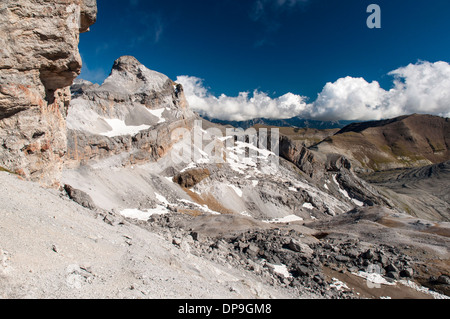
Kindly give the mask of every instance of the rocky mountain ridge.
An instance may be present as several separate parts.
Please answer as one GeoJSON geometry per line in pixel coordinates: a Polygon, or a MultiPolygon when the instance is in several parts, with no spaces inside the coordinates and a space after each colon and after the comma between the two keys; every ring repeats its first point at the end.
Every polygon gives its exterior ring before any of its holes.
{"type": "Polygon", "coordinates": [[[206,120],[220,125],[238,127],[246,129],[259,125],[264,126],[271,126],[293,128],[305,128],[325,130],[328,129],[340,129],[354,122],[352,121],[322,121],[318,120],[304,119],[299,117],[295,117],[288,119],[271,119],[259,118],[251,120],[245,121],[230,121],[215,119],[202,114],[201,116],[206,120]]]}
{"type": "Polygon", "coordinates": [[[67,165],[77,166],[82,163],[115,155],[127,155],[123,160],[123,165],[130,165],[157,160],[171,148],[171,133],[178,128],[188,128],[193,126],[194,114],[188,109],[182,86],[175,83],[166,76],[154,71],[149,70],[133,57],[125,56],[115,61],[110,75],[101,86],[85,82],[80,85],[75,84],[73,88],[73,98],[70,111],[67,119],[68,131],[68,154],[66,160],[67,165]]]}
{"type": "Polygon", "coordinates": [[[114,64],[110,77],[100,86],[82,83],[73,88],[74,96],[68,118],[69,136],[68,160],[64,174],[63,182],[88,193],[98,207],[122,211],[132,209],[149,210],[168,201],[177,210],[191,210],[197,205],[204,208],[199,211],[214,211],[248,215],[260,220],[271,220],[289,218],[304,220],[343,213],[357,206],[393,205],[375,189],[353,174],[351,165],[345,158],[331,155],[324,158],[314,155],[302,146],[297,146],[282,136],[278,142],[282,159],[269,150],[262,148],[248,140],[236,141],[228,146],[230,136],[222,136],[224,128],[202,120],[189,111],[181,87],[161,74],[149,70],[132,57],[121,57],[114,64]],[[186,147],[197,152],[199,156],[188,157],[179,163],[175,161],[177,151],[186,147]],[[214,145],[215,151],[222,152],[224,159],[218,163],[203,150],[208,146],[214,145]],[[192,138],[173,141],[172,133],[178,129],[184,129],[192,138]],[[123,179],[133,180],[137,178],[147,186],[138,188],[132,185],[119,187],[123,179]],[[194,183],[180,182],[182,187],[173,181],[193,180],[197,171],[208,171],[207,175],[194,183]],[[121,179],[116,180],[108,176],[111,168],[124,174],[121,179]],[[105,197],[102,192],[109,193],[106,206],[97,199],[105,197]],[[152,202],[150,194],[164,194],[165,200],[159,200],[157,195],[152,202]],[[196,137],[199,133],[203,143],[190,145],[196,137]],[[114,127],[114,121],[122,121],[122,131],[114,127]],[[143,175],[152,176],[152,181],[142,180],[143,175]],[[254,156],[245,156],[249,150],[254,151],[254,156]],[[108,187],[99,183],[109,179],[108,187]],[[117,198],[121,198],[123,202],[116,206],[117,198]],[[118,194],[124,191],[129,195],[118,194]],[[144,164],[138,168],[135,164],[144,164]]]}
{"type": "MultiPolygon", "coordinates": [[[[449,293],[449,223],[442,220],[431,221],[418,216],[412,217],[394,194],[375,184],[370,184],[355,173],[362,163],[338,148],[327,151],[325,141],[347,136],[370,139],[370,132],[377,136],[380,127],[395,126],[384,139],[394,145],[400,141],[410,146],[427,135],[416,136],[417,117],[398,119],[382,125],[359,124],[337,132],[301,132],[301,138],[265,127],[244,132],[203,120],[190,110],[181,86],[159,72],[150,70],[133,57],[123,56],[115,61],[110,75],[101,86],[80,80],[68,88],[82,65],[77,48],[79,32],[86,31],[95,20],[96,1],[70,1],[23,0],[1,2],[0,28],[7,36],[2,51],[5,59],[0,69],[0,182],[2,186],[0,214],[0,298],[386,298],[446,298],[449,293]],[[315,148],[308,141],[317,133],[326,139],[315,148]],[[33,180],[55,188],[42,187],[33,180]],[[404,133],[397,136],[398,124],[404,133]]],[[[376,181],[396,184],[408,181],[420,189],[430,183],[448,185],[446,165],[407,172],[376,181]]],[[[429,189],[434,197],[444,196],[429,189]]]]}
{"type": "Polygon", "coordinates": [[[450,158],[450,119],[436,116],[415,114],[394,119],[351,124],[311,148],[323,153],[338,153],[346,156],[361,171],[380,171],[398,168],[418,167],[445,162],[450,158]]]}

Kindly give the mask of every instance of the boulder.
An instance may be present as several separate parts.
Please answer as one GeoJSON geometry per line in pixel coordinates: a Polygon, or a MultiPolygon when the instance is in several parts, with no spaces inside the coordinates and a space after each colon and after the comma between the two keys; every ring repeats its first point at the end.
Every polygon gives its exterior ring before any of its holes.
{"type": "Polygon", "coordinates": [[[207,178],[211,175],[210,171],[207,169],[193,169],[184,172],[177,175],[173,178],[173,181],[181,186],[181,187],[186,188],[192,188],[203,180],[207,178]]]}
{"type": "Polygon", "coordinates": [[[291,239],[290,244],[289,242],[289,247],[292,251],[301,253],[303,255],[308,258],[312,257],[312,256],[314,252],[307,244],[302,243],[299,241],[295,239],[291,239]]]}
{"type": "Polygon", "coordinates": [[[450,285],[450,277],[446,275],[442,275],[438,277],[437,280],[438,283],[446,285],[450,285]]]}
{"type": "Polygon", "coordinates": [[[412,278],[414,275],[414,270],[411,268],[407,268],[403,270],[400,273],[400,277],[407,278],[412,278]]]}
{"type": "Polygon", "coordinates": [[[71,200],[86,208],[93,210],[97,210],[97,207],[90,196],[86,193],[80,190],[76,189],[69,185],[64,185],[64,189],[71,200]]]}

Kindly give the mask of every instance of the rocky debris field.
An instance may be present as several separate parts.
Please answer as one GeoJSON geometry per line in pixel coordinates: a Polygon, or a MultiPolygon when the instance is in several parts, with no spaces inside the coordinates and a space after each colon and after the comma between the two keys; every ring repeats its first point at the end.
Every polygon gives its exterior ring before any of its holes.
{"type": "MultiPolygon", "coordinates": [[[[112,299],[159,298],[190,299],[214,298],[236,299],[274,298],[288,299],[298,297],[289,290],[263,281],[252,272],[233,268],[195,255],[188,250],[182,249],[157,233],[136,225],[134,220],[126,220],[119,215],[101,211],[91,211],[71,201],[64,192],[42,188],[38,184],[21,180],[12,174],[0,173],[0,182],[2,186],[0,216],[0,298],[14,299],[19,298],[45,299],[88,298],[112,299]]],[[[319,296],[305,293],[301,298],[316,298],[319,296]]]]}
{"type": "MultiPolygon", "coordinates": [[[[322,298],[333,299],[375,297],[381,290],[397,298],[446,298],[443,294],[429,292],[425,289],[418,291],[411,288],[414,278],[419,275],[422,259],[407,255],[394,245],[372,243],[355,238],[349,238],[345,236],[326,238],[328,234],[301,226],[282,224],[263,229],[251,225],[247,230],[216,236],[210,234],[204,218],[201,221],[202,227],[197,227],[197,218],[175,214],[153,216],[148,222],[139,222],[141,226],[165,237],[175,246],[194,255],[236,268],[250,271],[272,285],[277,285],[296,292],[299,297],[306,293],[317,294],[322,298]],[[354,284],[350,287],[336,278],[343,275],[353,277],[350,281],[354,284]],[[371,285],[375,287],[373,292],[369,289],[371,285]]],[[[442,274],[438,277],[430,277],[429,282],[441,283],[441,291],[445,293],[447,275],[442,274]]]]}
{"type": "Polygon", "coordinates": [[[4,171],[0,176],[4,188],[0,198],[6,204],[1,207],[0,258],[0,285],[3,298],[249,298],[280,298],[284,299],[309,298],[444,298],[448,293],[448,237],[416,231],[424,228],[406,217],[398,218],[383,211],[362,209],[322,221],[306,224],[302,222],[280,223],[268,223],[237,214],[188,214],[173,211],[160,215],[154,214],[147,220],[135,220],[100,208],[86,209],[80,205],[89,206],[87,195],[70,188],[60,191],[45,189],[34,183],[23,181],[4,171]],[[386,226],[367,226],[376,221],[388,224],[389,218],[403,222],[412,229],[393,229],[386,226]],[[76,204],[68,197],[67,190],[80,204],[76,204]],[[388,232],[396,231],[400,239],[388,232]],[[406,235],[414,236],[415,240],[410,240],[406,235]],[[422,239],[426,239],[426,245],[422,247],[422,239]],[[23,203],[24,195],[29,199],[23,203]],[[425,284],[434,290],[427,290],[425,284]],[[385,240],[378,238],[384,234],[385,240]]]}

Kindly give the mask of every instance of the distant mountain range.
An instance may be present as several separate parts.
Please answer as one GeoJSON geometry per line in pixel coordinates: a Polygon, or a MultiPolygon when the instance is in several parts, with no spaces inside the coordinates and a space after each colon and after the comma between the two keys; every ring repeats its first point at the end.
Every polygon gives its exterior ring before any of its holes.
{"type": "Polygon", "coordinates": [[[413,114],[392,119],[350,124],[332,136],[328,137],[313,147],[313,149],[322,153],[338,153],[359,164],[364,168],[377,171],[408,167],[417,167],[445,162],[450,159],[450,119],[436,116],[413,114]]]}
{"type": "Polygon", "coordinates": [[[288,119],[268,119],[262,118],[245,121],[230,121],[214,119],[207,116],[202,116],[202,118],[214,123],[224,125],[229,125],[240,128],[247,129],[256,125],[283,127],[305,128],[320,129],[341,129],[345,127],[350,124],[357,122],[355,121],[324,121],[305,119],[299,117],[295,117],[288,119]]]}

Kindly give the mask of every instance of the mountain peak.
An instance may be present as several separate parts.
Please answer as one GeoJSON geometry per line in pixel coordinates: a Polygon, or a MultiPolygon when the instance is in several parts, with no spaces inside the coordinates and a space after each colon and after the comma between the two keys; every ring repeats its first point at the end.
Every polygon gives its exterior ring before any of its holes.
{"type": "Polygon", "coordinates": [[[111,73],[102,85],[100,89],[109,91],[127,93],[125,94],[145,93],[167,89],[171,88],[173,83],[166,75],[149,69],[132,56],[123,56],[114,61],[111,73]]]}
{"type": "Polygon", "coordinates": [[[142,67],[142,64],[135,57],[131,56],[121,56],[121,57],[114,61],[113,70],[122,71],[136,72],[141,65],[142,67]]]}

